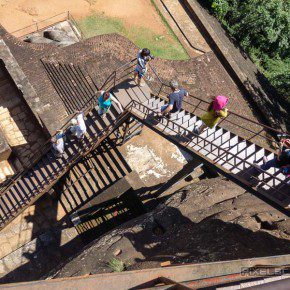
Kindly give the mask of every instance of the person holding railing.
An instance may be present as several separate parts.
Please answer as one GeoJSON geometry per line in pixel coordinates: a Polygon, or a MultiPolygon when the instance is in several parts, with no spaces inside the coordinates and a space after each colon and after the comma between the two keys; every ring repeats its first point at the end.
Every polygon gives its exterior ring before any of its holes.
{"type": "Polygon", "coordinates": [[[98,106],[99,104],[98,114],[102,117],[100,118],[104,118],[106,114],[109,110],[111,106],[112,102],[115,102],[118,106],[121,112],[123,112],[123,108],[121,104],[116,97],[113,96],[110,92],[106,91],[97,91],[96,94],[98,98],[98,106]]]}
{"type": "Polygon", "coordinates": [[[223,96],[216,96],[213,100],[209,105],[207,109],[207,112],[201,117],[199,121],[196,122],[194,128],[193,132],[198,135],[202,133],[207,127],[212,128],[214,128],[222,118],[226,118],[228,114],[228,110],[226,107],[227,104],[229,99],[227,97],[223,96]]]}
{"type": "Polygon", "coordinates": [[[157,114],[160,117],[166,116],[170,118],[171,113],[174,113],[180,111],[182,107],[183,98],[186,96],[188,96],[188,92],[185,90],[181,88],[179,88],[179,85],[177,81],[176,80],[172,80],[170,83],[170,86],[173,92],[168,95],[169,102],[168,104],[161,107],[161,112],[157,114]]]}
{"type": "Polygon", "coordinates": [[[134,75],[134,79],[137,85],[141,87],[145,85],[142,83],[142,79],[145,75],[147,71],[147,63],[152,59],[154,59],[154,56],[152,56],[149,49],[148,48],[144,48],[138,52],[137,57],[137,65],[135,69],[134,75]]]}

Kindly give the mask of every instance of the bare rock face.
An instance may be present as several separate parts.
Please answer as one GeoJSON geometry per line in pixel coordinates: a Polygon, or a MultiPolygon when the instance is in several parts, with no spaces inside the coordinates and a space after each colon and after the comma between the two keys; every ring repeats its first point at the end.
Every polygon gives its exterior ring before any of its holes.
{"type": "Polygon", "coordinates": [[[117,259],[122,260],[128,269],[138,269],[150,267],[159,267],[160,263],[170,261],[171,264],[224,260],[284,254],[289,253],[290,243],[290,220],[285,216],[231,182],[225,180],[221,178],[204,180],[186,187],[174,194],[152,211],[129,222],[112,231],[90,244],[83,252],[63,266],[50,276],[57,277],[75,276],[91,273],[102,273],[111,271],[107,264],[115,255],[116,250],[122,250],[117,259]]]}

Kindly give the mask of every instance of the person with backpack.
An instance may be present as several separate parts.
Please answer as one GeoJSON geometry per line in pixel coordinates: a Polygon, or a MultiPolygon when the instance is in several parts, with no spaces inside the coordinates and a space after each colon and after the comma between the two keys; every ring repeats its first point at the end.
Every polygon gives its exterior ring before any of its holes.
{"type": "Polygon", "coordinates": [[[170,86],[172,91],[173,92],[168,95],[169,102],[168,104],[161,107],[161,112],[159,113],[158,114],[159,117],[167,116],[170,118],[171,113],[174,113],[180,111],[182,107],[183,98],[186,96],[188,96],[188,92],[185,90],[181,88],[179,88],[179,85],[177,81],[176,80],[172,80],[170,83],[170,86]]]}
{"type": "Polygon", "coordinates": [[[214,128],[222,118],[226,118],[228,114],[227,112],[228,110],[226,106],[229,100],[227,97],[219,95],[218,97],[217,95],[209,105],[207,109],[207,112],[201,117],[199,121],[197,121],[193,130],[194,133],[198,135],[202,133],[207,127],[212,128],[214,128]]]}
{"type": "Polygon", "coordinates": [[[277,155],[273,159],[269,160],[268,161],[267,157],[263,157],[263,164],[259,167],[263,170],[266,171],[271,168],[273,167],[275,168],[279,168],[282,172],[282,173],[288,177],[290,177],[290,139],[282,139],[279,144],[279,149],[277,155]]]}
{"type": "Polygon", "coordinates": [[[109,110],[111,106],[112,102],[114,102],[118,105],[121,112],[123,112],[123,109],[121,104],[110,92],[106,91],[97,91],[96,94],[98,97],[98,104],[99,106],[98,113],[101,118],[104,118],[106,114],[109,110]]]}
{"type": "Polygon", "coordinates": [[[261,171],[261,170],[266,171],[270,169],[271,168],[276,168],[288,178],[290,177],[290,139],[283,139],[285,140],[280,140],[279,145],[279,149],[276,156],[273,158],[269,160],[265,155],[263,158],[263,163],[264,164],[260,165],[255,164],[255,165],[249,173],[249,175],[246,179],[250,186],[255,186],[259,185],[260,180],[256,177],[260,175],[261,171]]]}
{"type": "Polygon", "coordinates": [[[154,59],[154,56],[152,56],[149,49],[148,48],[144,48],[138,52],[137,57],[137,65],[135,69],[134,75],[134,79],[137,85],[141,87],[145,85],[141,82],[142,79],[145,75],[147,71],[147,64],[150,60],[154,59]]]}

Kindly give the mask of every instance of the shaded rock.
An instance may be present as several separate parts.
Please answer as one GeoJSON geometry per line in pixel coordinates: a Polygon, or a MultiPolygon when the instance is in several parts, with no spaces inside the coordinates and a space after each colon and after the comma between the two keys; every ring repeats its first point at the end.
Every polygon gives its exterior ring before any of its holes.
{"type": "Polygon", "coordinates": [[[64,31],[58,30],[46,30],[45,32],[44,30],[43,36],[48,39],[59,42],[63,41],[67,41],[70,40],[70,39],[64,31]]]}
{"type": "Polygon", "coordinates": [[[275,223],[275,224],[279,230],[280,230],[284,232],[289,235],[290,235],[290,223],[289,219],[285,219],[285,220],[275,223]]]}
{"type": "MultiPolygon", "coordinates": [[[[256,216],[267,207],[267,213],[273,217],[279,216],[277,211],[252,195],[246,193],[237,186],[221,178],[216,178],[209,180],[204,180],[186,187],[180,190],[150,212],[126,223],[91,243],[84,251],[51,274],[56,277],[76,276],[80,274],[110,272],[111,270],[106,266],[112,257],[112,252],[108,249],[122,249],[122,260],[128,265],[128,270],[133,270],[156,267],[160,267],[160,263],[167,261],[171,263],[187,263],[247,258],[261,256],[285,254],[289,252],[290,242],[290,236],[285,234],[289,230],[289,220],[284,216],[285,221],[280,221],[275,230],[265,230],[261,227],[265,225],[256,216]],[[251,205],[255,205],[250,210],[254,215],[245,213],[245,205],[251,205]]],[[[268,217],[261,214],[259,218],[266,222],[268,217]]]]}
{"type": "Polygon", "coordinates": [[[122,250],[120,249],[116,249],[113,254],[115,255],[113,256],[117,256],[121,254],[122,252],[122,250]]]}
{"type": "Polygon", "coordinates": [[[255,232],[256,231],[257,231],[261,228],[261,224],[254,218],[249,216],[239,216],[234,222],[234,223],[243,227],[251,230],[255,232]]]}

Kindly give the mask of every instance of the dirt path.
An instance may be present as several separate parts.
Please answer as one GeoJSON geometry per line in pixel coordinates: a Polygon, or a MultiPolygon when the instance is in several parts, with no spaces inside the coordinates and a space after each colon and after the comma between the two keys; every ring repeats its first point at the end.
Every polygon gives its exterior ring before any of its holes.
{"type": "Polygon", "coordinates": [[[10,32],[14,31],[34,23],[36,21],[42,20],[66,11],[70,11],[75,18],[80,19],[93,13],[102,14],[109,17],[116,17],[122,20],[129,26],[138,26],[149,29],[157,33],[161,34],[166,32],[166,28],[149,0],[76,0],[72,1],[68,0],[52,0],[48,1],[34,0],[17,0],[13,1],[9,0],[0,0],[0,23],[10,32]]]}

